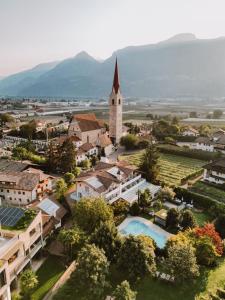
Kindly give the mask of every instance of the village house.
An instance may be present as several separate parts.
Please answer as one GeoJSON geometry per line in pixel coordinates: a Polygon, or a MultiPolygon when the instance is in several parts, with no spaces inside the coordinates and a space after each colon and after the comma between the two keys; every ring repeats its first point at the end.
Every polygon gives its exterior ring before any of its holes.
{"type": "Polygon", "coordinates": [[[12,207],[6,207],[0,206],[0,217],[1,227],[0,232],[1,236],[0,241],[0,259],[1,263],[0,268],[0,299],[7,300],[11,300],[11,287],[16,285],[18,276],[23,270],[27,266],[32,264],[32,260],[37,253],[41,250],[43,246],[42,233],[42,219],[41,212],[37,212],[34,216],[30,223],[24,228],[19,230],[15,230],[16,225],[21,219],[26,218],[26,211],[20,208],[12,207]]]}
{"type": "Polygon", "coordinates": [[[22,206],[26,205],[37,199],[41,199],[45,193],[52,191],[52,178],[48,175],[39,170],[31,168],[29,168],[21,172],[19,171],[0,171],[0,196],[1,200],[5,203],[17,205],[22,206]]]}
{"type": "Polygon", "coordinates": [[[225,160],[223,159],[219,159],[219,160],[212,162],[204,166],[204,171],[203,180],[206,181],[213,183],[220,184],[224,184],[225,182],[225,160]]]}
{"type": "Polygon", "coordinates": [[[76,181],[77,182],[76,191],[72,191],[69,196],[70,200],[78,201],[83,197],[103,197],[107,202],[111,204],[117,200],[122,199],[126,201],[131,204],[137,200],[139,191],[144,191],[145,189],[149,189],[153,198],[154,198],[161,188],[160,186],[157,186],[147,182],[137,171],[134,167],[128,165],[123,162],[119,162],[115,164],[108,163],[100,161],[91,171],[81,173],[78,177],[76,181]]]}
{"type": "Polygon", "coordinates": [[[199,136],[199,131],[192,127],[187,127],[189,128],[185,128],[185,129],[182,133],[183,136],[190,136],[195,137],[199,136]]]}

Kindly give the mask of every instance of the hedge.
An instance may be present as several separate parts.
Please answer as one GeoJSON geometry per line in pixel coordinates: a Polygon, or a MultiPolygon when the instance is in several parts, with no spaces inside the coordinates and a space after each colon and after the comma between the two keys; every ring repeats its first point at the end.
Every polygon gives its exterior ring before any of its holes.
{"type": "Polygon", "coordinates": [[[190,191],[186,189],[179,187],[178,187],[174,190],[177,196],[177,197],[181,199],[183,197],[184,200],[187,201],[193,200],[194,207],[201,208],[208,210],[212,208],[213,206],[218,213],[225,213],[225,204],[222,203],[210,197],[206,196],[196,193],[190,191]]]}
{"type": "Polygon", "coordinates": [[[161,144],[157,146],[158,150],[163,153],[176,155],[188,157],[192,158],[197,159],[208,161],[216,159],[220,157],[221,157],[221,153],[217,152],[209,152],[201,150],[191,149],[181,147],[172,145],[165,144],[161,144]]]}

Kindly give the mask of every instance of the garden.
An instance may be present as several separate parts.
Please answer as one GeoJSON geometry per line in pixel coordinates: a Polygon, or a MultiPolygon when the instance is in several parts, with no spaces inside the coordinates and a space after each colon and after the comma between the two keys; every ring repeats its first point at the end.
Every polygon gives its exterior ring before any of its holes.
{"type": "MultiPolygon", "coordinates": [[[[171,154],[161,153],[159,160],[159,166],[160,170],[158,178],[160,182],[162,182],[170,186],[178,186],[185,183],[187,180],[197,176],[202,173],[202,166],[205,165],[205,161],[197,159],[181,156],[171,154]]],[[[140,162],[141,155],[143,154],[143,150],[133,154],[127,155],[121,155],[119,159],[128,161],[129,163],[138,166],[140,162]]]]}
{"type": "Polygon", "coordinates": [[[214,185],[202,182],[198,181],[200,182],[196,182],[190,189],[190,191],[209,197],[220,202],[221,202],[225,203],[225,191],[214,185]]]}

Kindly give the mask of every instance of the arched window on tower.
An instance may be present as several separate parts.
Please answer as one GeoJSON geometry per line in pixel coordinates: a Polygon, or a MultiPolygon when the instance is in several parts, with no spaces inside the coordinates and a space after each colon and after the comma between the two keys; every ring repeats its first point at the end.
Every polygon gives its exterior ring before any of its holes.
{"type": "Polygon", "coordinates": [[[114,99],[112,99],[112,105],[114,105],[114,99]]]}
{"type": "Polygon", "coordinates": [[[118,100],[119,106],[121,103],[121,99],[118,100]]]}

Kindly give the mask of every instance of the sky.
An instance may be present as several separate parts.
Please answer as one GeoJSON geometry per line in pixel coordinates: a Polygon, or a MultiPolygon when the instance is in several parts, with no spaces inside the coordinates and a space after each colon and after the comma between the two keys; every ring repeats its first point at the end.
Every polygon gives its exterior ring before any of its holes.
{"type": "Polygon", "coordinates": [[[40,63],[59,60],[74,56],[81,51],[86,51],[94,57],[104,59],[109,57],[116,50],[132,45],[139,45],[155,43],[179,33],[188,32],[194,33],[199,38],[214,38],[225,35],[225,0],[0,0],[0,76],[6,76],[32,67],[40,63]]]}

